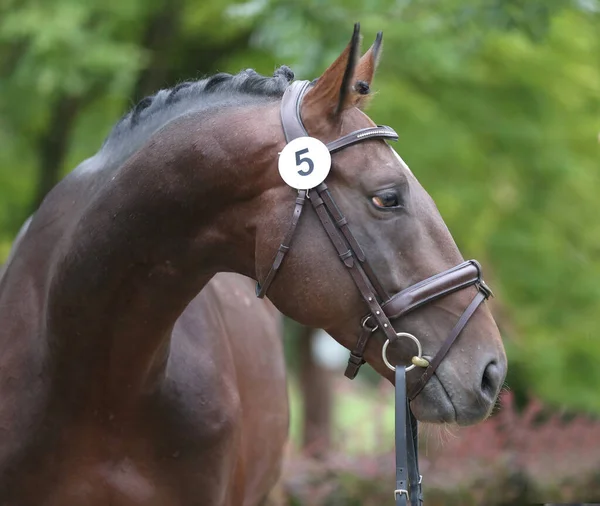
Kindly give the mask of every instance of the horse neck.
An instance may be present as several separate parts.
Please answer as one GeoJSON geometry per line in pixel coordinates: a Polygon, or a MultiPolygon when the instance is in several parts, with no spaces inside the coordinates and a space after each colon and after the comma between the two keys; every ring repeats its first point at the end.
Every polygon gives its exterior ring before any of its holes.
{"type": "MultiPolygon", "coordinates": [[[[259,167],[246,163],[242,175],[238,170],[250,143],[258,140],[259,132],[242,130],[253,128],[250,119],[260,113],[249,108],[204,119],[202,125],[192,116],[166,128],[111,176],[100,190],[86,200],[84,210],[73,227],[50,287],[48,308],[50,339],[60,344],[59,371],[65,382],[62,389],[99,388],[120,396],[127,384],[129,394],[149,390],[164,370],[172,327],[187,305],[217,271],[226,270],[254,276],[254,219],[258,219],[258,202],[263,191],[259,167]],[[225,137],[233,124],[236,135],[246,143],[246,147],[237,146],[225,137]],[[236,173],[245,179],[236,182],[236,173]],[[95,379],[87,382],[81,376],[95,379]]],[[[274,107],[265,111],[263,106],[259,118],[264,119],[274,107]]]]}

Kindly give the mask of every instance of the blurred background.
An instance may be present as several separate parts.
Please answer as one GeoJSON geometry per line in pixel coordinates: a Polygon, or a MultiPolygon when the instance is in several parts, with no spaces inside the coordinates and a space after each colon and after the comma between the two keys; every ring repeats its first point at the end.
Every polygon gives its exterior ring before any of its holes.
{"type": "MultiPolygon", "coordinates": [[[[219,71],[234,72],[250,67],[269,76],[280,63],[290,65],[300,79],[316,78],[348,43],[354,21],[360,21],[366,50],[379,30],[384,30],[384,51],[373,88],[378,92],[368,112],[376,122],[394,127],[401,135],[395,147],[433,197],[465,257],[480,259],[496,296],[491,305],[504,335],[509,358],[507,387],[496,415],[482,425],[464,430],[423,427],[422,470],[429,504],[521,504],[529,502],[600,501],[600,146],[600,2],[596,0],[85,0],[3,0],[0,4],[0,263],[5,259],[16,231],[52,186],[83,159],[94,154],[117,119],[143,97],[163,88],[219,71]]],[[[332,339],[288,322],[286,336],[292,406],[292,443],[277,500],[290,505],[379,505],[391,499],[393,438],[392,392],[371,370],[353,383],[342,378],[343,361],[332,339]]]]}

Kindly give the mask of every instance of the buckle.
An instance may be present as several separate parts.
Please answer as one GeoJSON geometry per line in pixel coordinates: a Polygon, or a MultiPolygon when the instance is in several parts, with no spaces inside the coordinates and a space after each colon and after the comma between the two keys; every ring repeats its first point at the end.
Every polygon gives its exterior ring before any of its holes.
{"type": "Polygon", "coordinates": [[[478,283],[478,287],[485,295],[486,299],[492,297],[494,297],[494,294],[490,287],[488,286],[482,278],[480,278],[478,283]]]}
{"type": "Polygon", "coordinates": [[[407,490],[405,489],[397,489],[395,490],[394,491],[394,499],[397,500],[398,496],[401,496],[402,494],[406,495],[407,501],[410,502],[409,494],[407,490]]]}
{"type": "Polygon", "coordinates": [[[361,324],[362,328],[369,331],[371,333],[375,332],[380,327],[375,322],[374,326],[369,326],[368,324],[370,321],[373,315],[369,314],[362,319],[361,324]]]}

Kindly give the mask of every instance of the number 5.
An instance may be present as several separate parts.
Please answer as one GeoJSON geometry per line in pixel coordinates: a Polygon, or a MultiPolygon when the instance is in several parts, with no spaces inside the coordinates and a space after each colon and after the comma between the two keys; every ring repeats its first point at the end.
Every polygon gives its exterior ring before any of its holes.
{"type": "Polygon", "coordinates": [[[299,166],[303,163],[306,162],[308,166],[308,170],[298,170],[298,175],[305,176],[309,175],[313,172],[314,168],[314,164],[311,158],[307,157],[300,158],[302,154],[308,153],[309,149],[307,148],[295,152],[296,160],[296,165],[299,166]]]}

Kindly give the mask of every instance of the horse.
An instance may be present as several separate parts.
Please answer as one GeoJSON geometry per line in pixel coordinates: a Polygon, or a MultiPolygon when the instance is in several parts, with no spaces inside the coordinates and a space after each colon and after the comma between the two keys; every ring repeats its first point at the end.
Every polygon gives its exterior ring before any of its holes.
{"type": "MultiPolygon", "coordinates": [[[[3,429],[0,461],[2,498],[7,506],[35,505],[239,505],[244,494],[234,476],[252,472],[263,456],[240,462],[240,426],[246,417],[256,416],[260,426],[252,435],[266,450],[281,443],[270,432],[272,414],[264,402],[279,385],[268,384],[261,393],[251,389],[248,411],[242,409],[240,399],[248,368],[270,369],[269,352],[255,363],[247,356],[235,367],[222,358],[224,343],[200,339],[208,315],[192,302],[217,272],[235,272],[258,281],[257,295],[268,298],[284,314],[306,326],[321,328],[353,353],[351,378],[364,360],[393,384],[396,379],[388,364],[412,362],[426,368],[424,374],[407,373],[412,413],[421,421],[469,425],[489,416],[505,377],[507,364],[500,333],[484,300],[487,296],[477,263],[465,263],[433,201],[398,154],[385,142],[395,136],[390,127],[377,127],[364,111],[379,58],[382,34],[361,58],[358,25],[350,43],[316,81],[299,83],[285,65],[266,78],[251,70],[184,83],[142,101],[116,124],[97,154],[82,163],[49,193],[32,220],[2,278],[0,288],[0,344],[2,348],[0,425],[3,429]],[[291,188],[282,171],[318,177],[309,187],[291,188]],[[311,147],[295,150],[285,139],[301,137],[305,128],[311,147]],[[311,154],[319,145],[333,153],[328,161],[311,154]],[[301,212],[307,200],[314,211],[301,212]],[[434,285],[434,297],[425,293],[434,285]]],[[[235,312],[245,304],[232,293],[227,293],[235,312]]]]}
{"type": "MultiPolygon", "coordinates": [[[[173,338],[185,340],[184,349],[203,350],[213,363],[202,366],[210,386],[222,381],[227,384],[231,394],[223,406],[216,402],[212,409],[219,417],[211,423],[230,423],[230,430],[214,431],[210,451],[228,446],[233,459],[230,480],[235,486],[225,487],[222,501],[234,504],[257,505],[267,496],[279,478],[289,426],[289,409],[286,385],[286,372],[281,337],[281,315],[269,301],[254,298],[254,287],[249,279],[234,273],[217,273],[190,303],[173,328],[173,338]],[[252,409],[254,403],[259,403],[263,411],[259,412],[252,409]],[[236,402],[231,403],[231,397],[237,398],[236,402]],[[236,415],[236,421],[227,415],[236,415]]],[[[50,495],[44,495],[36,504],[85,504],[96,479],[113,477],[113,495],[105,495],[103,504],[111,504],[114,500],[119,504],[171,504],[161,499],[147,502],[153,484],[136,483],[134,469],[127,469],[127,458],[121,458],[121,462],[113,461],[112,466],[97,467],[98,477],[91,472],[87,477],[77,465],[86,464],[79,459],[72,462],[73,469],[60,471],[57,478],[65,482],[53,493],[61,499],[54,500],[50,495]]],[[[8,499],[7,479],[19,479],[19,471],[7,459],[3,464],[0,504],[33,504],[23,491],[18,499],[8,499]]],[[[29,218],[18,233],[5,266],[0,266],[0,287],[4,269],[23,251],[20,244],[33,219],[29,218]]],[[[180,357],[181,364],[194,368],[189,359],[180,357]]],[[[5,451],[12,442],[3,439],[0,444],[5,451]]],[[[176,451],[167,458],[177,462],[180,453],[176,451]]],[[[98,495],[97,502],[104,496],[98,495]]],[[[18,399],[25,405],[26,400],[18,399]]]]}

